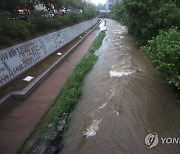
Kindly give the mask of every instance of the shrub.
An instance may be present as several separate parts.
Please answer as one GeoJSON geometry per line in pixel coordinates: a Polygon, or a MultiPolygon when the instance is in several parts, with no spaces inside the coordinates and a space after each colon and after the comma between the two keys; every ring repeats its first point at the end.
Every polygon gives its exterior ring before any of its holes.
{"type": "Polygon", "coordinates": [[[64,22],[64,17],[62,16],[57,16],[51,19],[54,20],[55,24],[55,27],[58,28],[63,27],[61,26],[65,25],[64,22]]]}
{"type": "Polygon", "coordinates": [[[89,19],[93,18],[97,16],[97,11],[95,7],[91,5],[88,5],[84,8],[83,13],[83,18],[85,19],[89,19]]]}
{"type": "Polygon", "coordinates": [[[10,44],[12,39],[16,39],[18,38],[23,39],[27,37],[30,33],[29,29],[28,28],[28,23],[24,21],[14,20],[9,20],[5,18],[0,18],[0,38],[1,44],[10,44]]]}
{"type": "Polygon", "coordinates": [[[165,32],[161,31],[159,35],[153,39],[147,42],[149,43],[145,46],[141,47],[142,50],[146,52],[148,56],[152,61],[156,68],[161,72],[163,77],[168,81],[168,83],[173,85],[180,89],[180,30],[179,32],[177,28],[172,28],[167,32],[165,32]]]}
{"type": "MultiPolygon", "coordinates": [[[[71,12],[67,14],[64,16],[56,16],[52,18],[48,18],[46,13],[41,12],[37,11],[33,13],[28,20],[28,22],[24,21],[16,20],[9,20],[7,17],[5,18],[0,17],[0,44],[2,45],[7,44],[11,44],[11,41],[14,39],[23,39],[27,37],[31,32],[31,35],[35,33],[43,32],[49,30],[55,29],[59,29],[63,27],[63,26],[72,25],[80,22],[86,19],[81,13],[71,12]]],[[[92,9],[88,12],[91,13],[91,17],[94,17],[92,10],[93,11],[92,9]]]]}
{"type": "Polygon", "coordinates": [[[4,44],[9,45],[11,44],[11,41],[9,37],[2,35],[0,35],[0,45],[6,45],[4,44]]]}
{"type": "Polygon", "coordinates": [[[62,27],[63,25],[63,23],[57,18],[53,18],[51,19],[50,19],[48,24],[49,24],[48,28],[51,29],[58,29],[62,27]]]}
{"type": "Polygon", "coordinates": [[[158,0],[160,1],[152,0],[148,1],[140,0],[122,0],[124,1],[120,4],[115,5],[112,12],[112,16],[116,19],[121,20],[128,28],[129,33],[133,35],[138,39],[141,44],[144,44],[148,42],[146,41],[150,39],[154,36],[158,35],[159,30],[167,30],[173,26],[180,26],[179,18],[180,14],[179,8],[176,4],[176,3],[170,0],[158,0]]]}
{"type": "Polygon", "coordinates": [[[45,16],[45,14],[41,12],[34,12],[30,18],[29,17],[29,22],[32,27],[32,28],[35,32],[39,32],[47,30],[49,25],[49,18],[45,16]]]}
{"type": "Polygon", "coordinates": [[[6,25],[6,30],[9,30],[5,33],[7,34],[8,33],[11,38],[22,38],[22,39],[27,37],[30,33],[27,27],[27,22],[23,21],[18,21],[20,20],[15,21],[11,21],[13,20],[9,21],[9,25],[7,27],[6,25]]]}
{"type": "Polygon", "coordinates": [[[79,13],[72,12],[68,13],[68,14],[64,16],[65,20],[65,24],[67,25],[68,24],[73,25],[75,23],[81,22],[83,19],[81,14],[79,13]]]}

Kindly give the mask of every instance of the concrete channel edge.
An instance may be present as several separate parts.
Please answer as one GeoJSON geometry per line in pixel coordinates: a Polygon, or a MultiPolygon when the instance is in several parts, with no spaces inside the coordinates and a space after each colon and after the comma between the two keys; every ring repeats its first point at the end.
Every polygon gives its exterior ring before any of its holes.
{"type": "Polygon", "coordinates": [[[53,71],[58,67],[58,65],[62,64],[68,57],[86,38],[101,22],[100,19],[92,29],[92,27],[90,28],[91,30],[80,40],[65,53],[62,55],[60,59],[59,59],[52,65],[40,75],[35,79],[27,86],[22,90],[16,91],[14,91],[5,95],[5,96],[0,99],[0,108],[1,108],[9,102],[14,98],[20,98],[18,99],[25,98],[30,94],[31,94],[33,90],[37,88],[53,71]]]}

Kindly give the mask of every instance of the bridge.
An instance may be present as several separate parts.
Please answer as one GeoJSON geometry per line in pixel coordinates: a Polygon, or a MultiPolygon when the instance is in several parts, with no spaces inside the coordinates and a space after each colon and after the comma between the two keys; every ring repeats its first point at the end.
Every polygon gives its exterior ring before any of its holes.
{"type": "Polygon", "coordinates": [[[107,17],[108,15],[111,11],[112,10],[99,10],[99,17],[107,17]]]}

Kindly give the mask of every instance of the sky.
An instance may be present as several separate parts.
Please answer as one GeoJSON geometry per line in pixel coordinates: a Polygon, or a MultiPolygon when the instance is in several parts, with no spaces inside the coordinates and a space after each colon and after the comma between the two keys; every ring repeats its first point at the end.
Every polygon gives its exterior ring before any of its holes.
{"type": "Polygon", "coordinates": [[[90,0],[97,5],[98,3],[105,4],[106,2],[106,0],[90,0]]]}

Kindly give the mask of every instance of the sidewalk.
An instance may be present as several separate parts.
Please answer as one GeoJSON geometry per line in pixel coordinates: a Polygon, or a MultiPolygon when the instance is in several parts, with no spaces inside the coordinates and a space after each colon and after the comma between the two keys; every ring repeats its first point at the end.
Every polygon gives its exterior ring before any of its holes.
{"type": "Polygon", "coordinates": [[[13,154],[17,152],[20,147],[27,138],[43,116],[44,114],[52,104],[59,93],[62,87],[69,77],[77,65],[87,52],[99,31],[98,29],[95,29],[75,50],[48,78],[36,89],[33,92],[29,97],[23,100],[19,100],[15,99],[13,100],[6,106],[0,110],[0,153],[5,154],[13,154]]]}

